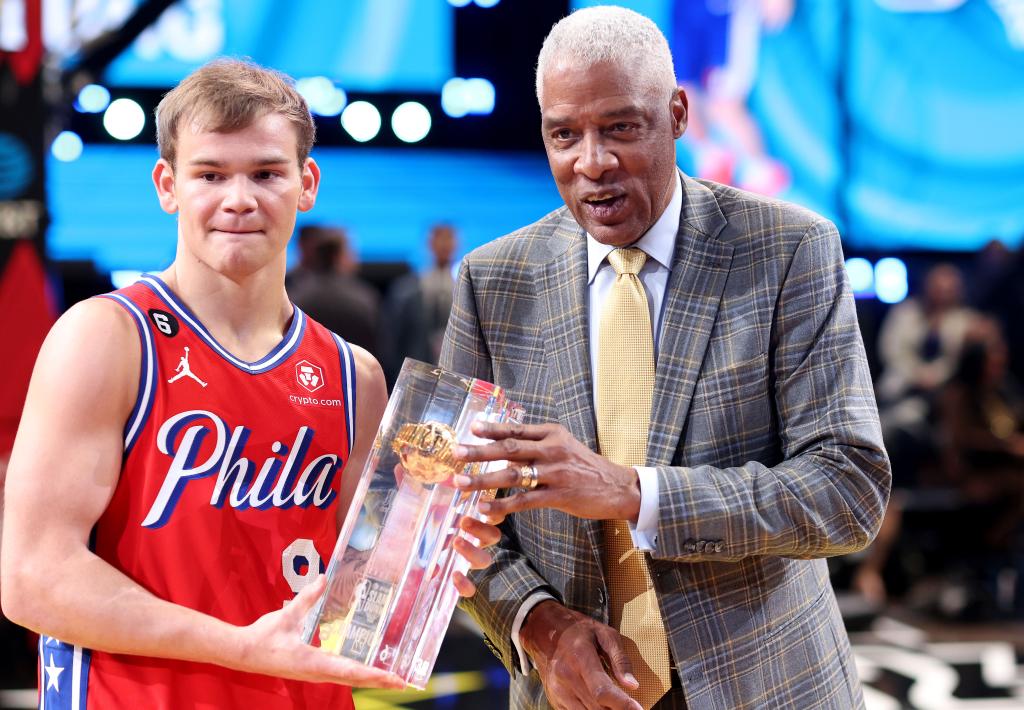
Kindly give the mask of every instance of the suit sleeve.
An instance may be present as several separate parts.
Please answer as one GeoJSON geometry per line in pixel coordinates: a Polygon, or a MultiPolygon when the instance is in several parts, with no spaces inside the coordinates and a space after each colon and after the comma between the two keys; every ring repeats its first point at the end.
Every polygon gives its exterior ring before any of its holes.
{"type": "Polygon", "coordinates": [[[771,467],[755,462],[728,468],[708,466],[658,468],[660,490],[658,536],[653,556],[664,559],[729,561],[755,555],[813,558],[849,553],[867,546],[880,526],[891,484],[890,464],[884,451],[873,390],[837,232],[832,224],[823,220],[811,225],[798,243],[777,295],[767,360],[778,427],[781,462],[771,467]]]}
{"type": "MultiPolygon", "coordinates": [[[[503,663],[511,674],[519,673],[522,665],[511,639],[514,620],[523,602],[536,592],[545,592],[558,599],[558,595],[532,567],[520,552],[513,523],[510,518],[501,524],[502,540],[492,549],[494,561],[489,568],[472,572],[471,577],[477,587],[477,594],[461,601],[461,605],[476,621],[484,632],[487,645],[503,663]]],[[[494,381],[489,351],[480,326],[469,262],[464,261],[459,274],[452,310],[444,337],[440,358],[441,368],[487,381],[494,381]]]]}

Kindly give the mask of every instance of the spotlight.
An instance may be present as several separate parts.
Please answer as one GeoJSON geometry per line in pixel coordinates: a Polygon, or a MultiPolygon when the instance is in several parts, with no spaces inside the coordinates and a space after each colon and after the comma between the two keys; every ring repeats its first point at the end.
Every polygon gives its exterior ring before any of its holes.
{"type": "Polygon", "coordinates": [[[474,0],[476,5],[482,8],[491,8],[497,5],[501,0],[474,0]]]}
{"type": "Polygon", "coordinates": [[[329,78],[321,76],[299,79],[296,83],[296,89],[306,101],[312,113],[323,116],[338,116],[346,105],[347,97],[344,91],[336,86],[329,78]]]}
{"type": "Polygon", "coordinates": [[[65,130],[58,134],[51,146],[51,152],[54,158],[63,162],[71,162],[78,159],[81,155],[83,150],[83,143],[80,137],[74,132],[65,130]]]}
{"type": "Polygon", "coordinates": [[[899,303],[906,298],[908,291],[908,281],[906,264],[901,260],[893,257],[888,257],[879,260],[875,266],[874,275],[876,292],[880,301],[890,304],[899,303]]]}
{"type": "Polygon", "coordinates": [[[431,116],[427,108],[418,102],[410,101],[398,106],[393,113],[391,123],[393,132],[401,140],[407,143],[414,143],[420,141],[428,134],[431,127],[431,116]]]}
{"type": "Polygon", "coordinates": [[[365,101],[356,101],[346,107],[341,115],[341,122],[343,127],[353,139],[359,142],[366,142],[376,137],[380,129],[382,121],[379,111],[373,104],[365,101]]]}
{"type": "Polygon", "coordinates": [[[442,110],[448,115],[454,118],[460,118],[468,114],[484,115],[489,114],[493,111],[495,103],[495,89],[491,82],[482,78],[475,78],[465,79],[456,77],[447,81],[442,88],[441,100],[442,110]]]}
{"type": "Polygon", "coordinates": [[[87,84],[80,91],[74,105],[75,109],[84,113],[99,113],[105,110],[110,103],[110,93],[105,87],[95,84],[87,84]]]}
{"type": "Polygon", "coordinates": [[[138,103],[130,99],[122,98],[114,101],[107,107],[103,119],[103,125],[111,136],[120,140],[129,140],[139,135],[145,124],[145,113],[138,103]]]}
{"type": "Polygon", "coordinates": [[[866,259],[857,257],[846,260],[846,266],[852,290],[855,297],[875,297],[874,284],[874,271],[871,263],[866,259]]]}

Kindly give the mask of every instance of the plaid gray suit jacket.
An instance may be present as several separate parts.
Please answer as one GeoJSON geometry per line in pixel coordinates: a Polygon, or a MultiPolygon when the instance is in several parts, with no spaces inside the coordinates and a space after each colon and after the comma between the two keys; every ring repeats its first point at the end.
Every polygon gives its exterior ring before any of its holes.
{"type": "MultiPolygon", "coordinates": [[[[882,443],[873,392],[836,230],[830,222],[799,207],[683,176],[683,209],[665,302],[646,463],[658,469],[661,502],[656,547],[649,559],[676,666],[691,710],[753,708],[857,708],[864,702],[823,557],[862,549],[876,534],[888,498],[891,470],[882,443]]],[[[525,406],[529,422],[560,422],[580,441],[597,451],[587,324],[586,235],[564,207],[533,224],[475,250],[464,260],[442,354],[443,367],[499,384],[525,406]]],[[[547,590],[568,607],[607,623],[606,589],[601,568],[601,523],[541,509],[510,517],[494,566],[475,575],[479,593],[465,604],[512,675],[512,707],[548,707],[537,673],[523,677],[509,636],[520,602],[536,590],[547,590]]]]}

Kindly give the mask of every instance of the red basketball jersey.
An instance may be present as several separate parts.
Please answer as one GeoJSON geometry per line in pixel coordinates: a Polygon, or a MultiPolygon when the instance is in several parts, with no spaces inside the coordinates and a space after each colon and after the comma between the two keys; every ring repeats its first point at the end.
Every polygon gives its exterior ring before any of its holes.
{"type": "MultiPolygon", "coordinates": [[[[280,607],[324,570],[338,535],[337,515],[340,480],[351,449],[356,396],[354,361],[348,344],[297,310],[281,343],[258,362],[243,362],[226,351],[160,279],[146,274],[137,284],[105,296],[124,306],[139,328],[142,362],[137,403],[125,427],[125,448],[120,478],[109,505],[93,531],[93,551],[158,597],[243,626],[280,607]]],[[[40,639],[40,706],[47,708],[305,708],[352,708],[351,690],[344,686],[299,682],[234,671],[208,664],[113,654],[71,646],[46,636],[40,639]]]]}

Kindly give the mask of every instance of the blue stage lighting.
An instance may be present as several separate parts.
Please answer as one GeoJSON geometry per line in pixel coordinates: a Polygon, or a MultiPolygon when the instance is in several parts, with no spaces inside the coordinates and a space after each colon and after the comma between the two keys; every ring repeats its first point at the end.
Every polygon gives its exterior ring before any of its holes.
{"type": "Polygon", "coordinates": [[[427,108],[418,102],[410,101],[398,106],[393,113],[391,123],[393,132],[401,140],[407,143],[414,143],[420,141],[429,133],[431,126],[431,115],[427,108]]]}
{"type": "Polygon", "coordinates": [[[483,115],[492,113],[495,105],[495,89],[491,82],[482,78],[475,78],[465,79],[456,77],[446,82],[442,88],[441,101],[442,110],[448,115],[454,118],[460,118],[468,114],[483,115]]]}
{"type": "Polygon", "coordinates": [[[83,140],[74,132],[65,130],[59,133],[51,145],[51,154],[58,160],[65,162],[71,162],[78,159],[81,155],[83,150],[83,140]]]}
{"type": "Polygon", "coordinates": [[[888,257],[879,260],[875,266],[875,289],[879,300],[885,303],[892,304],[898,303],[904,300],[908,293],[908,277],[906,265],[902,260],[894,257],[888,257]]]}
{"type": "Polygon", "coordinates": [[[95,84],[87,84],[80,91],[74,105],[75,109],[84,113],[99,113],[105,110],[110,103],[110,93],[105,87],[95,84]]]}
{"type": "Polygon", "coordinates": [[[855,297],[875,297],[874,280],[874,271],[871,262],[866,259],[858,257],[854,257],[846,260],[846,266],[852,290],[855,297]]]}
{"type": "Polygon", "coordinates": [[[129,140],[139,135],[145,124],[145,113],[139,104],[131,99],[121,98],[112,102],[105,111],[103,119],[103,125],[110,135],[119,140],[129,140]]]}
{"type": "Polygon", "coordinates": [[[296,90],[301,94],[308,104],[311,113],[322,116],[338,116],[344,108],[347,101],[346,93],[335,85],[329,78],[322,76],[317,76],[299,79],[296,83],[296,90]]]}
{"type": "Polygon", "coordinates": [[[341,114],[341,122],[343,127],[353,139],[359,142],[366,142],[376,137],[379,132],[382,121],[379,110],[371,103],[364,101],[357,101],[348,105],[341,114]]]}

